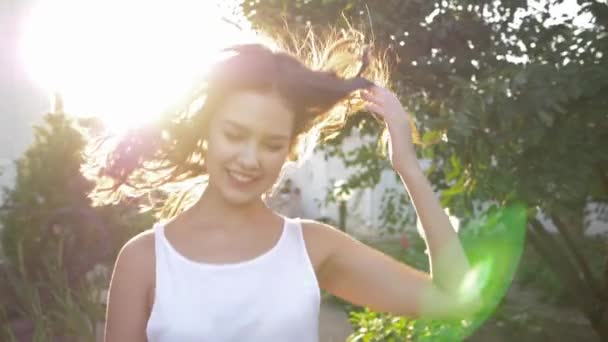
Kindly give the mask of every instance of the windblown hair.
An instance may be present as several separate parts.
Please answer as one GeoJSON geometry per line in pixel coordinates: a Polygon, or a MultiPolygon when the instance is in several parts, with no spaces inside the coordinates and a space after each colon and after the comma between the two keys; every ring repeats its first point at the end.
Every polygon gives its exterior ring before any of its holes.
{"type": "Polygon", "coordinates": [[[342,128],[349,114],[361,109],[362,102],[355,93],[374,84],[384,85],[386,72],[382,58],[372,58],[370,49],[362,43],[362,36],[355,31],[332,33],[329,38],[319,39],[310,32],[300,45],[296,38],[277,51],[260,44],[249,44],[233,46],[225,50],[227,56],[216,64],[208,75],[203,89],[196,93],[185,108],[164,117],[158,122],[133,130],[119,138],[98,140],[88,151],[88,163],[83,170],[98,183],[91,196],[97,204],[102,203],[116,202],[126,197],[137,198],[163,187],[184,184],[206,176],[206,144],[205,137],[210,119],[231,93],[241,91],[254,91],[277,94],[295,115],[289,158],[294,161],[310,153],[321,136],[325,136],[342,128]]]}

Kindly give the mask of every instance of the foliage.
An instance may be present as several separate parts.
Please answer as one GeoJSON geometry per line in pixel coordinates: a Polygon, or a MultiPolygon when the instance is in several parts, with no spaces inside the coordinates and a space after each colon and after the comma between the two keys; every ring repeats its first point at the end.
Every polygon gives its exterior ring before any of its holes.
{"type": "Polygon", "coordinates": [[[462,341],[465,332],[468,328],[470,323],[464,320],[459,322],[455,321],[421,320],[412,320],[402,317],[395,317],[387,314],[374,312],[366,308],[364,311],[356,312],[352,312],[350,317],[351,323],[357,327],[357,331],[346,340],[349,341],[367,341],[371,342],[390,341],[462,341]]]}
{"type": "Polygon", "coordinates": [[[15,162],[16,170],[16,178],[14,187],[4,189],[4,201],[0,214],[0,224],[4,227],[2,237],[3,250],[10,263],[15,264],[17,260],[17,247],[22,242],[25,251],[34,250],[41,250],[36,246],[44,242],[36,238],[41,236],[41,229],[52,215],[54,211],[60,208],[76,208],[88,204],[86,193],[93,187],[80,174],[79,169],[82,162],[80,152],[85,143],[83,138],[71,125],[70,121],[62,114],[50,114],[44,117],[44,125],[34,127],[34,142],[21,158],[15,162]]]}
{"type": "Polygon", "coordinates": [[[30,339],[34,341],[47,341],[59,338],[75,338],[79,340],[94,341],[96,324],[103,319],[104,309],[100,302],[101,294],[108,277],[101,275],[86,277],[77,288],[73,287],[66,272],[61,248],[57,248],[55,255],[43,260],[44,281],[30,282],[27,272],[26,266],[23,262],[23,248],[18,245],[19,264],[6,268],[2,275],[4,279],[8,284],[8,290],[13,296],[13,304],[9,307],[3,307],[3,323],[0,327],[0,339],[8,341],[30,339]]]}
{"type": "Polygon", "coordinates": [[[35,127],[34,142],[16,163],[16,181],[13,187],[4,189],[5,199],[0,211],[0,223],[2,227],[0,238],[5,254],[0,270],[0,305],[4,322],[21,322],[23,333],[17,325],[0,327],[0,340],[11,340],[11,330],[17,338],[31,332],[33,341],[47,341],[59,336],[69,336],[78,340],[94,340],[94,325],[103,318],[103,308],[99,301],[100,291],[108,286],[108,276],[91,280],[92,271],[102,264],[110,266],[123,243],[137,232],[149,227],[154,219],[150,214],[137,212],[137,203],[124,203],[114,206],[92,207],[87,195],[92,188],[92,183],[84,178],[80,171],[85,140],[73,119],[59,110],[45,116],[42,125],[35,127]]]}

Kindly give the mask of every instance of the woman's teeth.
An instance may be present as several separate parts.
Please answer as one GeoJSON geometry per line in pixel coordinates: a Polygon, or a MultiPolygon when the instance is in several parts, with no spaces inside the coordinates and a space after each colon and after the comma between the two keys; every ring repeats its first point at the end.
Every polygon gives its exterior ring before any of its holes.
{"type": "Polygon", "coordinates": [[[232,177],[238,181],[241,182],[245,183],[250,182],[254,180],[254,177],[249,176],[233,171],[228,171],[231,176],[232,177]]]}

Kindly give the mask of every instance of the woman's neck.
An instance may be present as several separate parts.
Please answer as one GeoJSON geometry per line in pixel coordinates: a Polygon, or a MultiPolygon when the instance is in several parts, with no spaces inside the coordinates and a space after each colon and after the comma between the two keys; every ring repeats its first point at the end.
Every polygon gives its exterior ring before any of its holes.
{"type": "Polygon", "coordinates": [[[245,223],[249,223],[253,220],[266,219],[272,215],[272,210],[268,208],[260,198],[247,203],[236,205],[228,202],[208,187],[194,204],[184,212],[188,220],[194,223],[212,223],[213,226],[236,227],[241,226],[245,223]]]}

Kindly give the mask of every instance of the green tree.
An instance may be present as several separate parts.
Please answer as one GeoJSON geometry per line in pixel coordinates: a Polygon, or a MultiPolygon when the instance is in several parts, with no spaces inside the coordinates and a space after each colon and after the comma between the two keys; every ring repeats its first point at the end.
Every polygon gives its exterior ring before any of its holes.
{"type": "MultiPolygon", "coordinates": [[[[107,280],[93,281],[84,276],[97,264],[111,265],[118,250],[126,240],[137,232],[150,227],[154,218],[148,213],[140,214],[135,204],[123,203],[111,206],[92,207],[88,194],[93,189],[94,183],[82,176],[81,169],[84,159],[83,152],[87,141],[75,119],[64,113],[59,99],[54,111],[45,115],[42,124],[34,127],[34,142],[16,162],[16,177],[14,186],[5,188],[3,202],[0,208],[0,240],[6,261],[0,265],[0,317],[5,314],[9,320],[21,317],[29,321],[33,330],[26,333],[44,336],[42,340],[68,334],[82,339],[94,332],[94,323],[103,317],[103,309],[94,294],[107,285],[107,280]]],[[[11,327],[0,326],[0,336],[9,333],[11,327]]]]}
{"type": "MultiPolygon", "coordinates": [[[[580,0],[579,20],[585,16],[591,20],[582,27],[574,22],[578,15],[562,18],[552,18],[551,9],[561,4],[562,0],[548,0],[535,7],[528,1],[485,2],[470,0],[432,1],[386,1],[366,4],[362,1],[292,1],[271,0],[243,3],[244,10],[258,27],[269,32],[285,30],[285,22],[294,32],[316,25],[345,25],[344,17],[373,36],[378,46],[388,48],[395,55],[394,88],[401,95],[403,103],[413,112],[420,135],[421,156],[433,162],[427,173],[437,189],[442,190],[441,201],[460,217],[472,216],[478,203],[491,202],[502,206],[517,202],[525,202],[529,210],[528,239],[567,288],[602,340],[608,341],[608,262],[604,272],[594,272],[580,249],[580,238],[588,223],[585,219],[587,203],[594,202],[604,207],[608,202],[608,5],[602,1],[580,0]],[[553,222],[558,229],[559,242],[548,232],[544,222],[553,222]],[[546,215],[547,221],[537,220],[539,214],[546,215]]],[[[343,156],[349,165],[360,166],[364,171],[345,183],[355,187],[377,183],[379,168],[370,167],[364,153],[356,152],[343,156]]],[[[380,129],[353,120],[352,127],[371,127],[370,134],[377,134],[380,129]]]]}
{"type": "Polygon", "coordinates": [[[44,229],[48,222],[58,209],[67,208],[87,208],[90,202],[86,193],[92,189],[92,184],[83,177],[79,170],[83,160],[81,152],[85,144],[83,136],[74,128],[71,120],[60,109],[45,115],[43,125],[34,127],[34,142],[21,158],[15,162],[16,174],[14,186],[4,189],[4,201],[0,215],[0,222],[3,226],[2,241],[4,252],[10,264],[17,265],[20,259],[18,248],[22,248],[22,253],[29,253],[33,255],[23,255],[27,264],[34,261],[29,258],[37,258],[32,251],[40,251],[39,247],[46,242],[40,238],[45,234],[44,229]]]}

